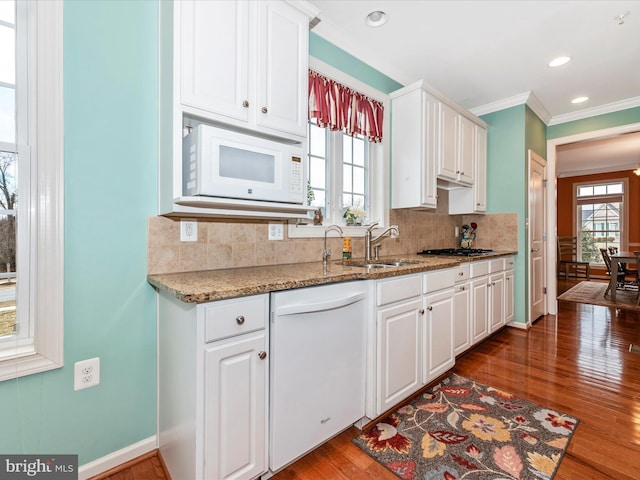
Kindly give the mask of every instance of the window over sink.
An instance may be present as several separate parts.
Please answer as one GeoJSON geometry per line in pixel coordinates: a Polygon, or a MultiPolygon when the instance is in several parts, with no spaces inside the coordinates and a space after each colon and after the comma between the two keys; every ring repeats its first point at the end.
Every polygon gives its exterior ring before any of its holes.
{"type": "MultiPolygon", "coordinates": [[[[388,224],[388,175],[389,169],[388,128],[386,119],[384,126],[385,136],[380,144],[369,140],[366,136],[358,134],[351,135],[318,126],[318,119],[312,118],[308,123],[308,131],[306,151],[309,164],[307,181],[308,195],[307,200],[308,204],[321,210],[323,219],[321,224],[316,224],[310,219],[305,222],[289,221],[288,234],[290,238],[315,237],[323,237],[326,226],[333,224],[342,225],[345,236],[355,237],[363,236],[367,228],[361,225],[378,220],[378,228],[388,224]],[[349,214],[344,214],[350,206],[355,214],[352,222],[349,214]]],[[[311,57],[310,66],[320,73],[329,77],[380,102],[384,105],[387,101],[387,95],[330,66],[311,57]]]]}

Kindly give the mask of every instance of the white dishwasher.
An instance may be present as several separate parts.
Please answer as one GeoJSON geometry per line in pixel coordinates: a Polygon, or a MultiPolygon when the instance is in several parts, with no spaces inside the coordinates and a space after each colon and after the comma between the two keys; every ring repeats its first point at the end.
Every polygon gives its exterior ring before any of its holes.
{"type": "Polygon", "coordinates": [[[273,473],[280,469],[362,418],[365,413],[365,349],[368,282],[360,281],[305,288],[271,294],[270,361],[270,468],[273,473]]]}

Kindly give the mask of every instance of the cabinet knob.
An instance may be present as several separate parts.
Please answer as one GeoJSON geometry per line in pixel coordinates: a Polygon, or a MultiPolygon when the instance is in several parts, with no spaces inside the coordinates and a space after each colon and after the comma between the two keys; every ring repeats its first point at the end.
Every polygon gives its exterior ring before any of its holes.
{"type": "Polygon", "coordinates": [[[264,351],[260,351],[258,354],[258,355],[261,360],[263,360],[267,357],[267,353],[264,351]]]}
{"type": "Polygon", "coordinates": [[[493,283],[490,285],[495,286],[495,282],[491,282],[493,283]]]}
{"type": "Polygon", "coordinates": [[[242,107],[247,108],[249,107],[249,102],[246,100],[242,102],[242,107]]]}
{"type": "Polygon", "coordinates": [[[238,325],[240,325],[244,324],[245,320],[244,316],[240,315],[241,316],[236,317],[236,321],[238,325]]]}
{"type": "Polygon", "coordinates": [[[458,272],[458,274],[459,276],[463,276],[465,274],[463,273],[465,272],[462,271],[458,272]]]}
{"type": "Polygon", "coordinates": [[[262,113],[266,114],[268,112],[267,107],[262,107],[261,110],[262,113]]]}
{"type": "Polygon", "coordinates": [[[420,309],[419,311],[420,315],[424,315],[425,311],[424,309],[420,309]]]}
{"type": "Polygon", "coordinates": [[[456,174],[459,174],[462,173],[458,170],[457,169],[456,174]]]}
{"type": "Polygon", "coordinates": [[[432,308],[434,307],[430,306],[426,308],[428,309],[427,310],[431,311],[434,309],[432,308]]]}
{"type": "Polygon", "coordinates": [[[465,286],[461,286],[460,289],[462,291],[466,290],[465,289],[465,286]]]}
{"type": "Polygon", "coordinates": [[[479,206],[482,204],[479,202],[475,205],[479,206]]]}

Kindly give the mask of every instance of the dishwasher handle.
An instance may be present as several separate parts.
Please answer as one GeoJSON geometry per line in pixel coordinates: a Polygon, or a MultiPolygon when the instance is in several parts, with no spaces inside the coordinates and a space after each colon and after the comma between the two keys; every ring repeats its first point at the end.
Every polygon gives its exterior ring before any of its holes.
{"type": "Polygon", "coordinates": [[[307,314],[338,309],[351,305],[366,298],[366,293],[362,292],[350,296],[338,298],[338,299],[327,300],[315,303],[310,303],[286,305],[277,307],[274,312],[276,316],[284,316],[300,314],[307,314]]]}

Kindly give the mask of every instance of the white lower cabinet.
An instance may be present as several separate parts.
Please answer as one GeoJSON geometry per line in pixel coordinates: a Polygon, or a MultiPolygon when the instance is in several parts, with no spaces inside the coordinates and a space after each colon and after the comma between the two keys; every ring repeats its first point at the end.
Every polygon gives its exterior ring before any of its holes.
{"type": "Polygon", "coordinates": [[[514,273],[513,269],[505,271],[505,325],[513,321],[514,319],[514,303],[515,299],[514,280],[514,273]]]}
{"type": "Polygon", "coordinates": [[[397,404],[422,386],[422,372],[421,365],[422,361],[421,314],[422,303],[420,298],[378,310],[379,342],[378,403],[377,416],[397,404]]]}
{"type": "Polygon", "coordinates": [[[422,382],[426,384],[454,366],[455,358],[453,344],[454,289],[450,287],[435,293],[427,294],[424,298],[424,307],[425,311],[424,318],[423,343],[425,347],[425,365],[422,382]]]}
{"type": "Polygon", "coordinates": [[[453,327],[454,331],[453,336],[454,355],[459,355],[468,349],[471,345],[471,289],[469,280],[470,268],[469,264],[459,265],[454,289],[453,304],[453,327]]]}
{"type": "Polygon", "coordinates": [[[488,336],[489,332],[488,323],[488,283],[486,275],[471,280],[470,284],[471,296],[471,309],[472,340],[472,344],[476,344],[488,336]]]}
{"type": "Polygon", "coordinates": [[[423,347],[421,332],[422,314],[421,275],[409,275],[386,280],[378,280],[375,285],[377,336],[376,343],[375,408],[367,409],[371,418],[381,414],[394,406],[422,387],[422,369],[423,347]]]}
{"type": "Polygon", "coordinates": [[[263,473],[266,468],[266,434],[267,380],[265,368],[267,362],[262,358],[266,353],[266,337],[264,331],[254,334],[242,335],[230,342],[205,349],[204,438],[205,479],[252,479],[263,473]]]}
{"type": "Polygon", "coordinates": [[[454,284],[459,271],[456,267],[428,272],[423,275],[423,303],[424,307],[423,332],[424,357],[423,384],[428,383],[454,366],[455,358],[453,342],[454,332],[454,284]]]}
{"type": "Polygon", "coordinates": [[[489,333],[492,333],[500,329],[505,324],[505,279],[504,272],[499,272],[489,276],[488,280],[489,296],[488,308],[489,314],[489,333]]]}
{"type": "Polygon", "coordinates": [[[172,479],[224,480],[252,480],[267,472],[268,384],[268,294],[201,304],[184,303],[170,295],[161,293],[159,297],[159,364],[159,420],[158,435],[159,447],[172,479]]]}

